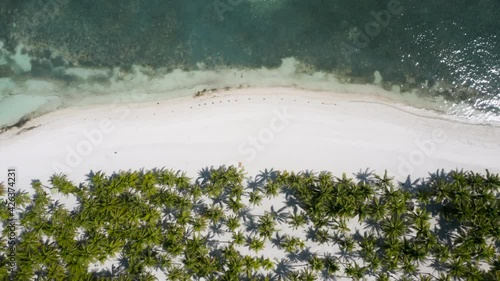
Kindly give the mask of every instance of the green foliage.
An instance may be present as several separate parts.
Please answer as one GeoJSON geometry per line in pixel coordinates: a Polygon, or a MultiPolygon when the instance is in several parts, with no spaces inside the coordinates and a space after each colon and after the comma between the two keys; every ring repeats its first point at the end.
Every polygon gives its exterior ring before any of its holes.
{"type": "MultiPolygon", "coordinates": [[[[251,192],[246,192],[244,172],[234,167],[222,167],[202,170],[194,182],[182,172],[162,169],[131,171],[122,171],[111,175],[91,172],[84,183],[75,185],[63,174],[51,176],[48,187],[37,180],[32,181],[33,192],[17,191],[14,198],[18,208],[11,210],[2,199],[0,206],[3,229],[0,241],[0,278],[6,279],[7,229],[9,216],[14,213],[19,220],[16,244],[17,280],[101,280],[154,280],[153,269],[162,271],[168,280],[263,280],[270,279],[315,280],[322,276],[336,277],[347,276],[355,280],[369,276],[378,280],[400,279],[437,280],[496,280],[500,278],[500,264],[498,248],[500,241],[500,177],[487,171],[485,175],[465,171],[436,172],[412,189],[400,189],[388,175],[372,175],[357,181],[346,176],[336,177],[328,172],[294,172],[266,170],[257,177],[251,192]],[[79,204],[71,211],[50,197],[46,188],[53,189],[64,196],[74,196],[79,204]],[[93,271],[93,264],[116,258],[121,262],[114,271],[103,273],[93,271]],[[277,196],[286,205],[277,211],[261,205],[259,214],[252,213],[254,207],[277,196]],[[270,244],[288,257],[283,261],[272,260],[266,247],[270,244]],[[354,220],[358,222],[357,232],[350,228],[354,220]],[[433,268],[430,272],[422,272],[424,266],[433,268]],[[312,247],[323,251],[311,253],[312,247]]],[[[5,196],[4,188],[0,183],[0,196],[5,196]]]]}

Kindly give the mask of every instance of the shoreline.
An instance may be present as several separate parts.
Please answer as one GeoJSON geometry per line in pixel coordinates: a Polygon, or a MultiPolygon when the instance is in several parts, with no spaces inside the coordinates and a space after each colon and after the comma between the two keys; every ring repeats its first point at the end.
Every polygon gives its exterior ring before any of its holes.
{"type": "MultiPolygon", "coordinates": [[[[370,103],[390,107],[419,117],[446,121],[466,125],[483,126],[500,127],[500,122],[480,120],[469,120],[459,116],[450,115],[445,112],[436,109],[417,106],[387,95],[388,93],[376,92],[368,94],[364,93],[338,92],[323,90],[313,90],[295,86],[288,87],[253,87],[213,89],[208,90],[204,89],[196,92],[190,96],[182,96],[164,97],[157,95],[158,99],[153,100],[149,97],[145,98],[140,94],[135,97],[126,97],[127,102],[119,101],[121,102],[112,101],[111,103],[117,106],[148,106],[157,103],[180,103],[187,102],[187,99],[200,100],[218,97],[223,97],[241,94],[248,94],[248,92],[264,92],[268,96],[273,95],[268,91],[288,91],[287,95],[297,95],[307,98],[311,98],[333,102],[338,99],[354,103],[370,103]],[[138,98],[138,102],[133,100],[138,98]]],[[[5,136],[10,136],[19,135],[27,131],[40,127],[38,120],[44,120],[45,117],[49,118],[60,113],[64,114],[65,112],[91,110],[110,107],[108,103],[90,103],[92,104],[74,105],[70,105],[59,107],[50,111],[38,114],[33,112],[20,119],[17,123],[9,126],[5,126],[0,132],[0,140],[5,139],[5,136]]],[[[372,85],[357,85],[371,87],[372,85]]]]}
{"type": "Polygon", "coordinates": [[[249,173],[272,168],[283,170],[328,170],[338,173],[354,173],[368,168],[378,173],[386,170],[398,180],[403,180],[410,174],[412,178],[423,177],[437,169],[468,169],[478,172],[488,169],[495,173],[500,172],[500,165],[497,160],[500,156],[500,127],[459,122],[445,118],[435,112],[402,105],[383,97],[317,92],[286,88],[261,88],[257,89],[239,89],[206,94],[199,97],[184,97],[151,102],[100,105],[65,108],[28,121],[24,128],[35,127],[16,135],[21,129],[7,131],[0,135],[1,170],[14,165],[22,172],[25,186],[35,177],[45,182],[54,173],[67,173],[71,180],[80,181],[91,170],[102,170],[109,173],[123,169],[154,168],[164,167],[188,171],[193,178],[202,167],[242,164],[249,173]],[[287,114],[293,117],[283,120],[287,114]]]}
{"type": "Polygon", "coordinates": [[[387,84],[376,70],[373,76],[373,82],[358,84],[339,74],[323,72],[305,72],[303,63],[293,58],[282,59],[282,65],[274,69],[247,69],[225,68],[217,70],[197,70],[185,71],[178,69],[168,72],[150,73],[150,70],[136,66],[129,72],[122,72],[118,69],[108,70],[104,75],[102,70],[78,68],[69,69],[70,75],[81,82],[69,86],[53,80],[31,79],[16,82],[9,78],[0,78],[0,90],[8,94],[0,95],[0,127],[5,128],[14,126],[24,118],[32,119],[51,112],[73,107],[105,105],[118,100],[127,103],[162,101],[192,96],[200,92],[222,94],[227,91],[234,92],[249,90],[284,88],[297,92],[315,92],[323,96],[344,94],[355,98],[390,101],[391,104],[398,104],[402,107],[414,107],[418,109],[432,110],[449,116],[449,118],[465,122],[500,125],[500,119],[496,115],[475,110],[467,104],[452,103],[439,96],[430,96],[416,90],[401,91],[401,85],[387,84]],[[101,77],[108,82],[101,84],[92,82],[91,77],[101,77]]]}

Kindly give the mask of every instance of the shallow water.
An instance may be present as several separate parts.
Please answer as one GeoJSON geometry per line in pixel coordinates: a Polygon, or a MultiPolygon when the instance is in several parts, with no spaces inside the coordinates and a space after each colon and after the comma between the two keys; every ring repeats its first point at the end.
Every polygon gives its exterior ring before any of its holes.
{"type": "Polygon", "coordinates": [[[439,109],[462,118],[488,122],[500,120],[500,20],[497,15],[500,10],[500,2],[495,0],[471,1],[411,1],[382,0],[365,2],[312,0],[194,0],[190,1],[166,0],[79,1],[75,0],[5,0],[0,6],[0,126],[11,125],[34,112],[47,112],[63,106],[105,102],[118,98],[125,100],[135,92],[146,92],[151,99],[190,95],[203,89],[250,86],[299,86],[311,89],[349,91],[347,84],[372,84],[390,91],[413,105],[439,109]]]}

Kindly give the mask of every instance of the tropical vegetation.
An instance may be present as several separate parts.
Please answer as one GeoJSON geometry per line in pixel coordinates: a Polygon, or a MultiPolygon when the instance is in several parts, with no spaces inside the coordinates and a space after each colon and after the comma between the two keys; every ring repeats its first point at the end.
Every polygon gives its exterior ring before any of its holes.
{"type": "MultiPolygon", "coordinates": [[[[53,175],[45,185],[39,180],[32,180],[32,189],[15,193],[17,226],[15,280],[298,280],[362,279],[385,280],[500,280],[500,177],[491,173],[480,174],[467,171],[436,172],[423,179],[396,182],[385,173],[379,176],[368,170],[355,174],[353,179],[344,175],[337,177],[328,172],[298,172],[266,170],[253,177],[247,177],[243,169],[222,166],[202,169],[197,178],[191,179],[184,172],[162,169],[131,171],[122,171],[109,175],[102,172],[90,172],[83,183],[76,184],[63,174],[53,175]],[[67,207],[63,202],[77,202],[67,207]]],[[[8,207],[2,199],[0,214],[3,223],[0,244],[0,280],[7,279],[7,232],[8,207]]],[[[0,195],[5,196],[2,185],[0,195]]]]}

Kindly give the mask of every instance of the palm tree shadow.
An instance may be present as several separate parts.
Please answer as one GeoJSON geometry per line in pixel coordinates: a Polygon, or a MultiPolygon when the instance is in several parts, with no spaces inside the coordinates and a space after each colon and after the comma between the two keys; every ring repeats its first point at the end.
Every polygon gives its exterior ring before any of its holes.
{"type": "Polygon", "coordinates": [[[318,229],[316,227],[310,226],[307,228],[306,235],[306,239],[307,241],[310,240],[313,242],[316,242],[317,240],[317,236],[316,234],[318,229]]]}
{"type": "Polygon", "coordinates": [[[124,273],[124,268],[121,266],[116,266],[113,264],[111,268],[112,269],[103,269],[97,272],[93,272],[93,274],[92,274],[94,278],[103,279],[115,279],[117,278],[124,273]]]}
{"type": "Polygon", "coordinates": [[[293,267],[290,262],[292,262],[290,260],[286,258],[282,258],[276,263],[275,272],[274,270],[275,275],[273,276],[272,280],[286,280],[286,276],[291,272],[293,271],[293,267]]]}
{"type": "Polygon", "coordinates": [[[48,210],[50,213],[54,213],[54,211],[61,207],[62,208],[64,208],[65,204],[60,202],[59,200],[54,201],[56,202],[49,203],[48,210]]]}
{"type": "Polygon", "coordinates": [[[271,214],[276,221],[280,224],[285,223],[288,218],[288,212],[285,212],[287,206],[285,206],[276,211],[274,208],[274,206],[271,206],[270,210],[271,214]]]}
{"type": "Polygon", "coordinates": [[[299,261],[300,261],[299,256],[299,252],[297,251],[291,251],[293,252],[288,252],[286,255],[287,259],[291,262],[295,263],[299,261]]]}
{"type": "Polygon", "coordinates": [[[316,172],[313,171],[315,170],[304,170],[306,171],[302,171],[304,172],[302,173],[304,177],[309,178],[314,177],[316,176],[316,172]]]}
{"type": "Polygon", "coordinates": [[[255,176],[255,182],[262,185],[263,184],[269,181],[273,181],[276,180],[278,173],[272,169],[268,170],[268,169],[263,170],[265,171],[259,171],[260,173],[255,176]]]}
{"type": "Polygon", "coordinates": [[[286,198],[284,202],[283,203],[287,206],[285,207],[290,207],[294,208],[294,211],[297,211],[297,206],[299,205],[299,201],[294,196],[290,194],[291,195],[286,196],[286,198]]]}
{"type": "Polygon", "coordinates": [[[247,189],[251,192],[257,190],[261,191],[262,184],[250,178],[246,180],[248,181],[247,182],[246,189],[247,189]]]}
{"type": "Polygon", "coordinates": [[[122,254],[120,254],[120,256],[118,260],[119,264],[119,266],[118,268],[125,270],[130,267],[129,259],[125,256],[122,254]]]}
{"type": "Polygon", "coordinates": [[[412,181],[410,175],[408,175],[405,181],[406,182],[398,182],[404,192],[405,190],[411,194],[416,194],[420,186],[419,183],[423,180],[420,178],[415,179],[417,180],[412,181]]]}
{"type": "Polygon", "coordinates": [[[359,229],[357,230],[356,230],[352,237],[355,241],[359,243],[363,241],[364,240],[364,236],[360,233],[359,229]]]}
{"type": "Polygon", "coordinates": [[[224,193],[217,197],[210,198],[212,199],[212,201],[213,205],[217,205],[221,207],[223,207],[228,200],[227,199],[227,195],[224,191],[224,193]]]}
{"type": "Polygon", "coordinates": [[[370,170],[370,168],[366,168],[365,172],[361,170],[357,173],[353,173],[353,174],[360,183],[367,184],[372,184],[376,182],[376,179],[374,175],[374,170],[370,170]]]}
{"type": "Polygon", "coordinates": [[[305,261],[309,260],[309,259],[315,254],[311,252],[309,247],[305,248],[307,249],[302,250],[299,254],[299,256],[300,260],[305,261]]]}
{"type": "Polygon", "coordinates": [[[195,183],[200,185],[201,187],[205,187],[208,182],[210,182],[211,178],[211,174],[214,169],[213,165],[209,167],[206,167],[201,169],[198,173],[198,176],[196,180],[195,179],[195,183]]]}
{"type": "Polygon", "coordinates": [[[444,181],[449,182],[452,180],[451,175],[453,172],[454,171],[447,172],[446,173],[444,169],[437,170],[437,171],[433,173],[429,173],[428,172],[429,176],[427,180],[428,182],[441,181],[441,180],[444,181]]]}
{"type": "Polygon", "coordinates": [[[297,252],[290,253],[289,256],[288,254],[290,260],[303,262],[307,262],[313,255],[314,254],[310,251],[310,247],[308,247],[304,249],[297,252]]]}
{"type": "Polygon", "coordinates": [[[430,267],[437,271],[445,271],[447,269],[445,265],[437,260],[438,259],[433,259],[431,263],[429,263],[429,267],[430,267]]]}
{"type": "Polygon", "coordinates": [[[258,223],[257,223],[253,217],[251,217],[251,218],[244,222],[246,231],[252,234],[252,235],[256,233],[259,227],[258,223]]]}
{"type": "Polygon", "coordinates": [[[244,222],[246,222],[248,218],[248,220],[253,220],[253,214],[250,212],[252,211],[250,207],[246,206],[245,207],[239,210],[238,213],[238,217],[242,218],[244,222]]]}
{"type": "Polygon", "coordinates": [[[221,223],[217,224],[211,224],[209,228],[209,231],[211,235],[211,238],[217,236],[219,237],[225,234],[225,232],[223,228],[224,223],[221,223]]]}
{"type": "Polygon", "coordinates": [[[194,202],[193,203],[193,210],[197,215],[202,214],[206,212],[208,208],[206,204],[203,199],[200,199],[194,202]]]}
{"type": "Polygon", "coordinates": [[[451,246],[453,245],[453,232],[457,230],[461,225],[460,223],[453,221],[448,220],[441,216],[437,216],[437,223],[434,227],[434,231],[433,232],[438,236],[438,240],[442,243],[446,243],[446,245],[451,246]]]}
{"type": "Polygon", "coordinates": [[[282,245],[284,241],[286,236],[285,235],[281,235],[277,232],[274,238],[271,238],[271,242],[274,248],[275,246],[279,249],[283,248],[280,246],[282,245]]]}
{"type": "Polygon", "coordinates": [[[375,232],[379,236],[382,230],[381,223],[378,221],[371,218],[369,218],[365,220],[366,227],[365,225],[364,229],[368,229],[367,228],[371,231],[375,232]]]}

